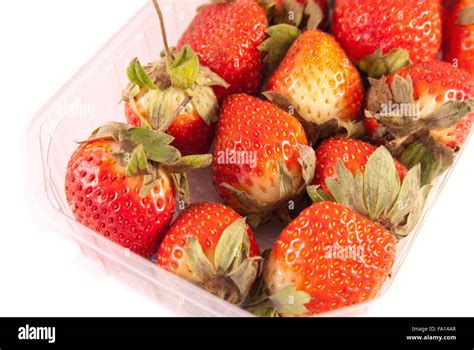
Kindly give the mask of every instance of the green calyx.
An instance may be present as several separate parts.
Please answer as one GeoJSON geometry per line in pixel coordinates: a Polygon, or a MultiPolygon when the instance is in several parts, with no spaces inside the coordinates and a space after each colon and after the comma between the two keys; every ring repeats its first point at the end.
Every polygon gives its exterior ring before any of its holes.
{"type": "Polygon", "coordinates": [[[124,92],[124,100],[129,102],[136,115],[142,118],[142,126],[162,131],[166,131],[179,114],[183,113],[190,105],[208,125],[217,121],[219,105],[212,88],[214,86],[230,87],[225,81],[206,67],[201,67],[197,57],[189,45],[185,45],[180,52],[176,54],[174,49],[162,56],[161,60],[143,67],[137,59],[132,60],[127,69],[130,84],[124,92]],[[143,118],[135,104],[135,97],[145,95],[144,103],[148,118],[143,118]]]}
{"type": "Polygon", "coordinates": [[[372,54],[365,57],[361,60],[358,63],[359,68],[364,72],[368,74],[369,77],[373,78],[377,78],[394,73],[398,71],[402,68],[408,66],[412,64],[407,51],[403,49],[396,48],[384,55],[382,54],[382,50],[378,49],[372,54]]]}
{"type": "MultiPolygon", "coordinates": [[[[369,157],[364,174],[357,172],[355,176],[345,167],[342,161],[338,161],[337,174],[337,180],[327,179],[326,183],[335,201],[382,225],[398,238],[406,237],[415,227],[421,217],[427,196],[431,189],[430,185],[422,185],[421,178],[421,168],[419,164],[411,168],[401,184],[394,161],[389,151],[382,145],[369,157]]],[[[319,200],[325,195],[318,194],[314,197],[319,200]]],[[[310,192],[314,195],[314,188],[310,192]]]]}
{"type": "MultiPolygon", "coordinates": [[[[124,123],[110,122],[95,130],[89,139],[83,143],[93,142],[99,140],[114,140],[120,144],[120,150],[114,154],[125,168],[126,177],[143,176],[144,180],[140,195],[144,197],[155,187],[156,183],[159,179],[159,169],[164,169],[169,173],[175,175],[179,175],[181,181],[175,182],[176,187],[178,191],[182,190],[181,183],[187,182],[186,175],[187,171],[208,167],[212,161],[212,155],[195,155],[182,157],[179,151],[174,147],[170,145],[174,139],[169,135],[162,132],[144,128],[136,128],[124,123]]],[[[183,198],[189,198],[188,195],[183,193],[183,198]]]]}
{"type": "Polygon", "coordinates": [[[259,4],[266,12],[269,18],[270,27],[266,30],[268,37],[259,47],[259,51],[266,52],[265,62],[269,64],[276,64],[281,61],[292,44],[301,33],[301,30],[314,30],[318,28],[323,21],[325,16],[319,4],[312,0],[308,0],[304,3],[301,3],[296,0],[283,0],[279,5],[273,0],[259,0],[259,4]]]}
{"type": "Polygon", "coordinates": [[[262,8],[266,11],[270,24],[289,24],[294,26],[303,30],[313,30],[319,28],[324,19],[324,12],[316,1],[312,0],[306,0],[303,4],[296,0],[284,0],[277,4],[275,0],[258,0],[258,2],[262,8]]]}
{"type": "Polygon", "coordinates": [[[312,201],[314,203],[329,202],[333,202],[334,200],[329,194],[317,186],[315,185],[311,185],[306,188],[308,195],[312,201]]]}
{"type": "Polygon", "coordinates": [[[458,18],[457,19],[456,24],[463,26],[465,26],[474,25],[474,6],[472,6],[464,9],[458,14],[458,18]]]}
{"type": "Polygon", "coordinates": [[[189,268],[194,277],[195,283],[217,296],[222,298],[232,303],[240,305],[244,302],[249,294],[251,289],[257,278],[261,257],[250,257],[250,241],[247,231],[247,226],[244,219],[238,219],[225,229],[220,238],[215,250],[213,262],[211,262],[205,254],[197,238],[192,235],[188,235],[188,247],[186,250],[186,261],[189,268]]]}
{"type": "Polygon", "coordinates": [[[421,167],[421,181],[422,185],[430,184],[439,176],[445,172],[454,162],[454,155],[453,151],[440,143],[434,140],[429,134],[425,134],[414,141],[405,149],[401,155],[400,160],[408,169],[415,167],[418,163],[421,167]]]}
{"type": "Polygon", "coordinates": [[[135,85],[139,87],[145,87],[151,90],[157,89],[157,87],[151,78],[149,74],[151,69],[151,67],[144,68],[139,61],[138,58],[134,58],[129,64],[127,68],[127,76],[130,82],[135,85]]]}
{"type": "Polygon", "coordinates": [[[185,45],[182,50],[181,50],[168,68],[168,72],[173,86],[181,89],[185,90],[191,87],[195,82],[199,73],[199,61],[196,55],[193,51],[189,45],[185,45]]]}
{"type": "Polygon", "coordinates": [[[294,285],[290,285],[275,293],[269,296],[269,300],[271,301],[273,306],[278,313],[282,315],[302,315],[307,314],[308,310],[304,304],[310,303],[311,297],[308,293],[298,290],[294,285]]]}
{"type": "Polygon", "coordinates": [[[297,27],[284,23],[269,27],[266,31],[268,38],[257,48],[261,51],[266,53],[265,59],[265,63],[272,64],[276,64],[280,62],[284,57],[286,53],[296,39],[301,33],[297,27]]]}

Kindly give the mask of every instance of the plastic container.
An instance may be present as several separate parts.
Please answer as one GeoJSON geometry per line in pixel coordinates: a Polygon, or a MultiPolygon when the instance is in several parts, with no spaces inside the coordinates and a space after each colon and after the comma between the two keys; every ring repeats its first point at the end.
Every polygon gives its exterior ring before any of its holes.
{"type": "MultiPolygon", "coordinates": [[[[112,120],[124,122],[123,104],[118,104],[122,90],[127,85],[126,67],[131,59],[138,56],[141,62],[156,60],[163,47],[156,14],[149,1],[57,94],[34,118],[29,129],[29,152],[32,171],[36,174],[35,195],[39,207],[57,229],[76,241],[87,255],[101,263],[107,272],[175,311],[178,316],[253,316],[247,312],[214,296],[186,281],[159,268],[153,263],[142,258],[115,244],[76,222],[68,208],[64,194],[64,178],[68,160],[77,146],[74,141],[85,139],[98,126],[112,120]]],[[[175,43],[194,16],[196,7],[206,1],[200,0],[160,0],[164,14],[170,43],[175,43]]],[[[379,294],[383,294],[391,284],[412,244],[422,228],[423,223],[453,168],[437,180],[428,200],[422,220],[409,237],[401,241],[391,279],[386,282],[379,294]]],[[[194,173],[191,177],[194,201],[221,201],[211,184],[208,169],[194,173]]],[[[265,226],[263,231],[256,234],[262,249],[271,247],[283,228],[277,221],[265,226]]],[[[350,316],[359,315],[366,311],[373,301],[326,313],[322,316],[350,316]]]]}

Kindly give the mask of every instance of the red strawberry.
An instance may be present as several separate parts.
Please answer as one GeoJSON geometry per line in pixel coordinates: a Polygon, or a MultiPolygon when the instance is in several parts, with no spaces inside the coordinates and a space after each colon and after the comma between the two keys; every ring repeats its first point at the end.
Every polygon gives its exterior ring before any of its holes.
{"type": "Polygon", "coordinates": [[[215,92],[221,102],[226,96],[237,92],[256,93],[260,87],[263,76],[263,54],[257,49],[265,38],[265,31],[267,27],[267,19],[264,11],[255,0],[233,0],[214,3],[202,7],[178,43],[178,50],[189,44],[197,55],[202,65],[207,67],[229,83],[230,87],[226,89],[221,87],[215,88],[215,92]]]}
{"type": "MultiPolygon", "coordinates": [[[[371,80],[372,87],[369,93],[368,104],[367,108],[370,112],[377,113],[386,105],[398,106],[394,97],[396,87],[392,84],[396,79],[398,84],[402,84],[406,86],[409,92],[409,100],[403,104],[413,107],[411,113],[413,117],[427,120],[446,103],[450,101],[468,101],[474,97],[474,78],[467,73],[446,63],[437,61],[430,61],[403,68],[399,71],[379,81],[371,80]],[[387,89],[390,93],[389,99],[377,99],[378,92],[387,89]]],[[[433,138],[450,148],[457,149],[462,146],[469,133],[472,122],[473,114],[471,113],[448,127],[430,128],[430,133],[433,138]]],[[[384,135],[384,129],[380,129],[380,123],[373,118],[366,118],[366,124],[369,135],[374,138],[379,138],[384,135]]]]}
{"type": "Polygon", "coordinates": [[[273,305],[282,316],[310,316],[367,301],[376,297],[392,268],[395,258],[396,242],[392,234],[382,227],[368,220],[351,210],[341,205],[329,202],[321,202],[313,205],[302,212],[283,232],[277,241],[268,259],[264,273],[265,283],[273,305]]]}
{"type": "MultiPolygon", "coordinates": [[[[402,183],[400,181],[394,161],[387,149],[380,147],[368,159],[364,173],[353,175],[343,162],[339,162],[337,169],[337,180],[327,179],[328,186],[338,204],[322,199],[315,185],[308,188],[311,197],[318,202],[305,210],[285,229],[276,243],[266,263],[264,277],[268,298],[278,314],[285,316],[313,315],[364,302],[376,297],[382,285],[389,275],[395,259],[396,237],[401,239],[412,232],[422,215],[425,202],[431,186],[421,186],[420,165],[416,166],[407,173],[402,183]]],[[[262,311],[268,314],[269,302],[260,302],[262,311]]]]}
{"type": "Polygon", "coordinates": [[[465,70],[473,76],[474,76],[474,0],[461,0],[452,12],[449,19],[447,32],[445,38],[446,48],[444,54],[444,60],[451,63],[456,66],[465,70]]]}
{"type": "Polygon", "coordinates": [[[151,128],[166,132],[174,138],[173,145],[180,150],[183,155],[189,155],[207,152],[211,146],[215,132],[215,122],[217,121],[218,101],[212,89],[213,85],[227,87],[227,83],[207,68],[200,66],[196,55],[189,46],[185,45],[179,53],[169,49],[164,29],[162,13],[156,0],[154,0],[162,28],[165,50],[161,60],[142,67],[138,59],[133,59],[127,69],[127,73],[130,83],[123,95],[125,103],[125,112],[127,120],[133,126],[151,128]]]}
{"type": "Polygon", "coordinates": [[[270,78],[268,84],[268,90],[284,95],[306,121],[318,124],[322,124],[333,119],[344,121],[353,121],[359,116],[363,97],[363,86],[359,75],[356,69],[350,62],[342,49],[331,35],[315,30],[308,30],[298,37],[279,66],[270,78]]]}
{"type": "MultiPolygon", "coordinates": [[[[110,123],[98,129],[88,141],[80,145],[71,158],[68,165],[65,183],[65,189],[67,201],[77,221],[115,242],[149,259],[156,251],[157,245],[171,222],[175,206],[175,193],[180,190],[174,184],[177,178],[183,179],[183,174],[173,174],[188,168],[186,163],[193,159],[188,157],[179,159],[179,151],[169,145],[171,138],[165,134],[149,130],[133,128],[124,124],[110,123]]],[[[210,162],[210,156],[194,158],[200,165],[194,164],[195,167],[207,166],[210,162]]]]}
{"type": "Polygon", "coordinates": [[[304,187],[306,183],[310,183],[314,174],[314,152],[308,144],[304,129],[295,117],[281,110],[271,103],[243,94],[229,96],[223,106],[216,139],[215,158],[213,162],[213,179],[218,191],[227,203],[242,214],[266,215],[279,205],[299,194],[304,187]]]}
{"type": "Polygon", "coordinates": [[[442,12],[439,0],[336,0],[334,9],[333,26],[333,34],[346,51],[351,60],[360,63],[361,68],[372,76],[377,78],[385,74],[394,72],[409,63],[408,57],[396,48],[405,51],[413,63],[436,59],[442,43],[442,12]],[[382,58],[380,56],[392,53],[391,57],[382,58]]]}
{"type": "MultiPolygon", "coordinates": [[[[348,170],[354,175],[358,172],[363,174],[369,157],[378,149],[375,146],[356,139],[336,138],[327,139],[316,149],[316,170],[314,180],[314,184],[319,186],[322,190],[331,193],[326,183],[327,179],[332,179],[337,180],[337,172],[338,162],[341,161],[348,170]]],[[[395,160],[395,165],[401,182],[405,178],[407,171],[404,165],[395,160]]]]}
{"type": "Polygon", "coordinates": [[[201,286],[210,292],[233,303],[239,304],[244,301],[257,277],[259,266],[260,252],[252,232],[243,219],[233,210],[220,204],[205,203],[191,205],[179,216],[165,236],[159,248],[157,258],[157,264],[165,269],[191,281],[201,286]]]}

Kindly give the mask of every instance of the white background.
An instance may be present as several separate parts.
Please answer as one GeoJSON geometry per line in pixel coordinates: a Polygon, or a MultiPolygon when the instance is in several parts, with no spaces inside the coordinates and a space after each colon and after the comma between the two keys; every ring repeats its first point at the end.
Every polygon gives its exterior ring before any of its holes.
{"type": "MultiPolygon", "coordinates": [[[[156,301],[146,299],[104,273],[97,264],[83,257],[77,245],[52,229],[35,207],[28,183],[36,174],[27,173],[25,148],[27,125],[37,110],[142,6],[144,1],[90,0],[73,1],[57,0],[0,1],[0,81],[1,97],[0,118],[2,122],[1,136],[0,207],[0,316],[173,316],[172,312],[159,305],[156,301]]],[[[456,168],[391,288],[368,312],[366,316],[474,316],[473,289],[474,246],[473,207],[474,139],[456,168]]]]}

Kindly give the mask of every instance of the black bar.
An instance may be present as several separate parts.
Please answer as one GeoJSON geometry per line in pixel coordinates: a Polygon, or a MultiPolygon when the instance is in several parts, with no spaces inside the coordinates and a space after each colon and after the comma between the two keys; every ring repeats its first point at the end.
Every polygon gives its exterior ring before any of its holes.
{"type": "Polygon", "coordinates": [[[174,337],[175,341],[182,342],[202,336],[258,337],[262,339],[286,337],[292,337],[296,342],[294,348],[298,350],[304,346],[296,341],[302,337],[311,337],[315,339],[311,349],[326,347],[332,343],[336,349],[342,344],[351,345],[356,349],[371,345],[382,349],[388,346],[399,345],[405,348],[442,348],[453,349],[457,348],[474,349],[474,323],[472,318],[326,318],[286,319],[280,318],[270,319],[164,318],[2,318],[0,322],[0,350],[23,348],[62,348],[73,345],[90,347],[102,343],[113,345],[134,345],[133,350],[140,343],[146,344],[153,343],[158,348],[165,346],[160,340],[164,337],[174,337]],[[47,339],[18,339],[41,336],[47,339]],[[43,327],[54,327],[54,344],[51,330],[43,327]],[[417,339],[407,337],[422,337],[417,339]]]}

